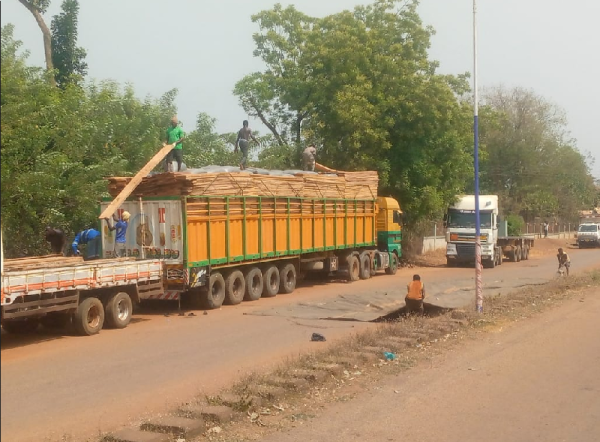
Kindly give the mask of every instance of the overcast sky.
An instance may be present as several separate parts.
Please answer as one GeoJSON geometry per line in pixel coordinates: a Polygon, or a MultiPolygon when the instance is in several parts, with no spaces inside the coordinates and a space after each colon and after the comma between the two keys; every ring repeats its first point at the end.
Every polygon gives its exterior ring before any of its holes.
{"type": "MultiPolygon", "coordinates": [[[[178,88],[179,94],[176,102],[185,130],[193,127],[197,113],[203,111],[216,118],[218,132],[236,132],[246,116],[231,92],[236,82],[246,74],[262,69],[262,63],[252,55],[254,47],[252,34],[258,30],[249,17],[254,13],[271,7],[277,2],[270,0],[80,0],[79,42],[88,52],[89,76],[98,79],[113,79],[134,84],[138,94],[158,96],[169,89],[178,88]]],[[[530,88],[567,110],[570,129],[582,152],[591,152],[597,159],[593,171],[600,178],[600,144],[597,126],[600,119],[600,35],[596,28],[600,10],[599,0],[479,0],[480,51],[479,76],[481,86],[502,85],[530,88]]],[[[441,62],[441,72],[454,74],[472,70],[472,0],[421,0],[420,12],[424,22],[437,30],[429,56],[441,62]]],[[[32,16],[17,0],[3,0],[1,4],[1,22],[15,24],[15,35],[31,53],[31,63],[43,65],[43,51],[41,34],[32,16]]],[[[293,4],[306,14],[320,17],[364,3],[356,0],[303,0],[296,2],[280,1],[284,5],[293,4]]],[[[52,0],[52,6],[46,16],[49,25],[51,16],[60,10],[61,0],[52,0]]],[[[257,122],[250,121],[254,128],[264,133],[266,129],[257,122]]]]}

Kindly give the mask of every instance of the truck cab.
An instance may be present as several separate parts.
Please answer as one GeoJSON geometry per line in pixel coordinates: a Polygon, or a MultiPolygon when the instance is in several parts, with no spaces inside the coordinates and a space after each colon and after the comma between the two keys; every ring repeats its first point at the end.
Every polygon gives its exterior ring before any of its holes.
{"type": "MultiPolygon", "coordinates": [[[[475,241],[476,235],[475,212],[475,195],[464,195],[458,197],[457,202],[448,208],[445,218],[447,250],[446,251],[447,263],[450,268],[460,263],[471,263],[475,261],[475,241]]],[[[492,267],[501,262],[501,251],[497,248],[498,228],[498,195],[479,195],[480,217],[480,233],[482,264],[487,267],[492,267]]]]}
{"type": "Polygon", "coordinates": [[[577,243],[579,248],[592,247],[600,247],[600,223],[592,222],[586,222],[579,225],[577,235],[577,243]]]}

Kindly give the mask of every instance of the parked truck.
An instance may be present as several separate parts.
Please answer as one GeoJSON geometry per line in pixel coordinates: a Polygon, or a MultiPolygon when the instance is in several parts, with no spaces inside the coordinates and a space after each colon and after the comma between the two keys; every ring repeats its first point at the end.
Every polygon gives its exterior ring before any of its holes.
{"type": "MultiPolygon", "coordinates": [[[[152,296],[161,299],[177,299],[188,296],[193,305],[210,309],[219,308],[223,303],[234,304],[293,292],[300,277],[309,272],[325,274],[342,271],[348,280],[368,279],[380,270],[390,274],[396,273],[401,255],[401,213],[399,203],[391,198],[380,197],[375,200],[311,198],[304,197],[224,196],[164,196],[132,197],[122,204],[120,210],[127,210],[131,215],[127,238],[127,254],[132,257],[160,259],[165,265],[165,290],[152,296]]],[[[111,258],[114,238],[106,227],[102,232],[102,247],[105,258],[111,258]]],[[[110,203],[108,199],[102,205],[103,210],[110,203]]]]}
{"type": "Polygon", "coordinates": [[[92,335],[97,333],[106,325],[113,328],[124,328],[129,324],[133,310],[133,304],[163,291],[163,262],[158,259],[137,260],[132,258],[85,261],[80,258],[67,258],[55,255],[18,259],[5,260],[2,253],[1,322],[2,328],[8,333],[22,333],[35,331],[41,322],[44,326],[53,328],[66,326],[70,321],[80,335],[92,335]]]}
{"type": "MultiPolygon", "coordinates": [[[[480,209],[480,236],[482,260],[482,265],[487,268],[492,268],[503,263],[503,257],[507,257],[510,261],[517,262],[528,259],[530,250],[534,245],[534,236],[507,236],[506,222],[501,222],[499,216],[498,195],[479,195],[480,209]]],[[[476,234],[475,211],[475,195],[470,195],[457,196],[457,202],[449,207],[445,219],[447,248],[446,249],[447,267],[453,267],[461,263],[473,263],[475,259],[475,244],[476,234]]]]}

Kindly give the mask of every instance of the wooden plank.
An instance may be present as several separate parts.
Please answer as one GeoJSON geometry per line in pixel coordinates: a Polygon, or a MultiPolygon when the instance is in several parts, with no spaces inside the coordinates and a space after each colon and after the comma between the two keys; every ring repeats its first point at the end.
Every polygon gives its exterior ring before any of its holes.
{"type": "Polygon", "coordinates": [[[131,194],[140,183],[144,177],[146,177],[168,154],[171,150],[175,147],[176,143],[163,146],[155,155],[129,182],[111,203],[102,213],[98,218],[102,219],[111,217],[115,212],[131,194]]]}
{"type": "Polygon", "coordinates": [[[337,173],[337,171],[333,169],[331,169],[325,166],[318,163],[315,163],[315,170],[318,170],[322,172],[331,173],[337,173]]]}

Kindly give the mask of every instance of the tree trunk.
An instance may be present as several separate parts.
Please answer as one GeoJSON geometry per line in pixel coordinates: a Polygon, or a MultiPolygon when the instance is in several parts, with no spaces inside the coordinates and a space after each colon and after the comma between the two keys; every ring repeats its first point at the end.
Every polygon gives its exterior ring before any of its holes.
{"type": "MultiPolygon", "coordinates": [[[[54,69],[52,58],[51,35],[50,30],[46,24],[42,15],[39,9],[34,6],[26,0],[19,0],[19,2],[25,6],[33,15],[43,35],[43,39],[45,56],[46,66],[48,71],[53,71],[54,69]]],[[[56,81],[53,75],[51,78],[51,84],[56,87],[56,81]]]]}
{"type": "Polygon", "coordinates": [[[276,140],[280,146],[285,146],[284,142],[277,130],[275,126],[268,121],[263,113],[255,103],[251,101],[251,105],[255,111],[257,115],[261,121],[272,133],[275,136],[276,140]]]}

